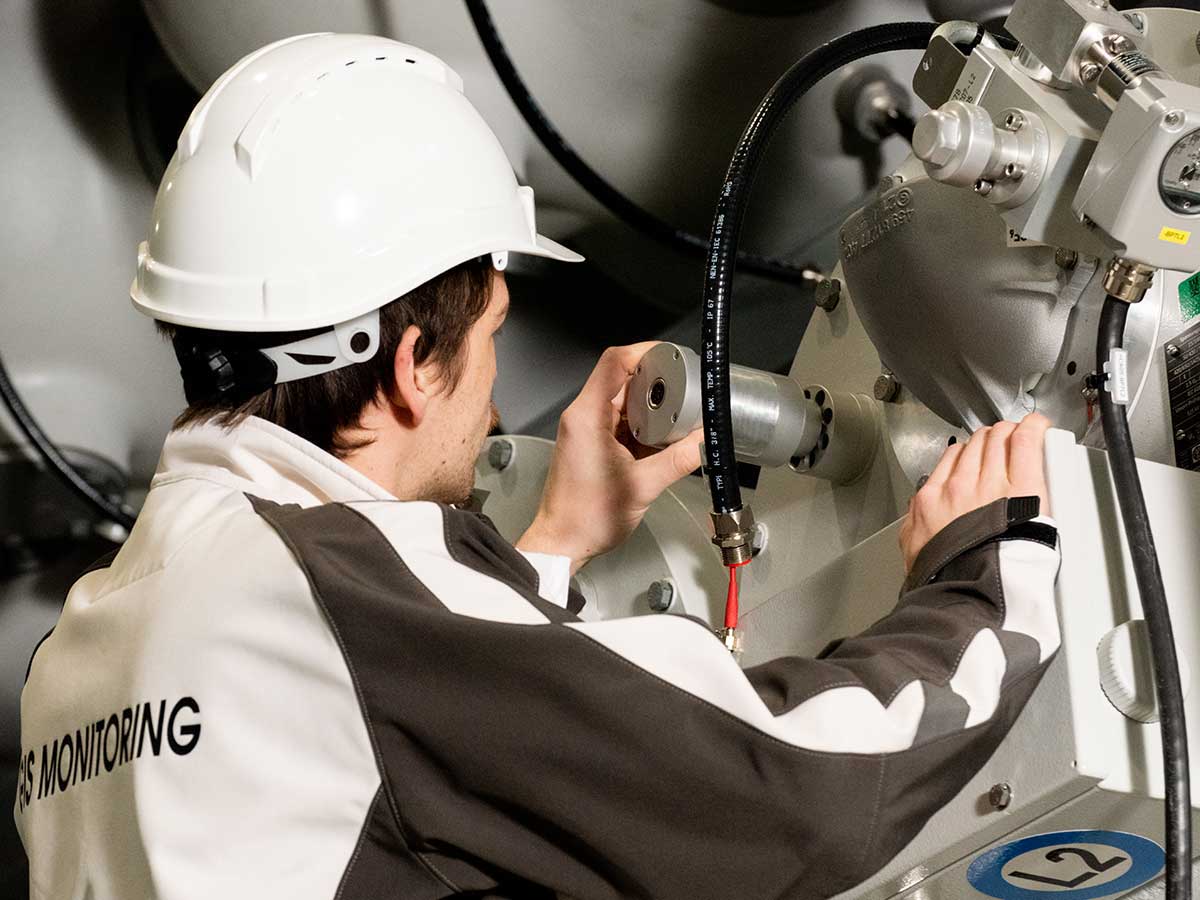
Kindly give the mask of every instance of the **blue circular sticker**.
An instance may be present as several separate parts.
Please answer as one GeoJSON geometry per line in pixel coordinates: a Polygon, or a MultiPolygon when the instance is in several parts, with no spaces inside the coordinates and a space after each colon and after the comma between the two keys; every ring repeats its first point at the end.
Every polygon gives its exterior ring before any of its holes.
{"type": "Polygon", "coordinates": [[[1157,843],[1141,836],[1122,832],[1102,830],[1078,830],[1057,832],[1026,837],[990,850],[973,860],[967,871],[967,880],[977,891],[999,900],[1092,900],[1130,891],[1148,882],[1161,873],[1165,865],[1165,853],[1157,843]]]}

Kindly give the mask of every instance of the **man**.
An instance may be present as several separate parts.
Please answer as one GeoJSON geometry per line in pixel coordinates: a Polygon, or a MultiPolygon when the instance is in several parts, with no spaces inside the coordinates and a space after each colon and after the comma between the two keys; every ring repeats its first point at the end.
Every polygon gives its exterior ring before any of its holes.
{"type": "Polygon", "coordinates": [[[74,585],[58,625],[34,654],[22,702],[22,757],[15,817],[29,853],[34,898],[439,898],[448,896],[722,898],[820,897],[847,889],[878,869],[972,776],[1007,731],[1059,643],[1051,592],[1058,561],[1053,524],[1037,518],[1044,418],[996,426],[951,449],[916,496],[901,537],[909,572],[897,610],[864,634],[829,647],[819,659],[784,658],[743,672],[703,623],[677,615],[583,624],[569,574],[627,537],[656,495],[699,464],[696,436],[640,460],[616,439],[625,388],[646,344],[608,350],[563,420],[540,512],[514,549],[481,516],[452,506],[470,493],[474,460],[493,419],[494,343],[509,303],[502,271],[509,251],[579,259],[534,231],[532,202],[451,71],[430,55],[382,38],[326,35],[288,39],[246,58],[214,85],[191,116],[159,194],[150,241],[141,248],[133,302],[172,335],[189,398],[125,547],[74,585]]]}

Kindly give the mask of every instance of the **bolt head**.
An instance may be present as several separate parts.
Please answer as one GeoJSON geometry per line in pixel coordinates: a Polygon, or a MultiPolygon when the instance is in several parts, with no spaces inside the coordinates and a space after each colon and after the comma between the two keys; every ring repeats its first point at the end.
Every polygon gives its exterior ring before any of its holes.
{"type": "Polygon", "coordinates": [[[1186,430],[1182,429],[1177,429],[1174,434],[1175,440],[1181,442],[1185,440],[1187,436],[1186,430]]]}
{"type": "Polygon", "coordinates": [[[885,373],[878,376],[873,387],[873,394],[876,400],[883,402],[893,402],[897,398],[901,385],[894,375],[885,373]]]}
{"type": "Polygon", "coordinates": [[[1078,265],[1078,253],[1072,249],[1066,248],[1057,248],[1055,254],[1055,261],[1057,266],[1065,270],[1073,270],[1078,265]]]}
{"type": "Polygon", "coordinates": [[[496,471],[503,471],[508,468],[512,461],[515,453],[515,447],[511,441],[502,438],[492,442],[488,450],[488,460],[490,467],[496,471]]]}
{"type": "Polygon", "coordinates": [[[674,586],[668,579],[661,579],[651,583],[647,591],[647,602],[651,611],[659,613],[667,611],[673,603],[675,592],[674,586]]]}
{"type": "Polygon", "coordinates": [[[1133,46],[1129,39],[1123,35],[1117,34],[1110,34],[1105,37],[1103,41],[1106,49],[1113,54],[1119,54],[1130,50],[1133,46]]]}
{"type": "Polygon", "coordinates": [[[1164,117],[1162,122],[1169,127],[1175,127],[1181,124],[1184,118],[1182,113],[1177,110],[1169,111],[1164,117]]]}
{"type": "Polygon", "coordinates": [[[962,129],[958,118],[940,110],[931,110],[918,120],[914,129],[912,141],[913,152],[922,161],[934,166],[944,166],[952,160],[962,138],[962,129]]]}
{"type": "Polygon", "coordinates": [[[1179,357],[1181,350],[1179,346],[1173,343],[1168,343],[1165,348],[1168,355],[1172,357],[1179,357]]]}
{"type": "Polygon", "coordinates": [[[1026,120],[1023,114],[1018,111],[1013,111],[1008,113],[1005,117],[1003,125],[1004,129],[1011,132],[1019,131],[1024,125],[1026,120]]]}
{"type": "Polygon", "coordinates": [[[814,300],[817,306],[827,312],[832,312],[838,305],[840,301],[841,282],[837,279],[825,279],[818,283],[814,293],[814,300]]]}
{"type": "Polygon", "coordinates": [[[991,806],[997,810],[1002,810],[1007,808],[1011,803],[1013,796],[1013,792],[1011,786],[1007,783],[999,783],[992,786],[988,794],[988,799],[991,806]]]}
{"type": "Polygon", "coordinates": [[[1079,69],[1079,77],[1084,84],[1088,84],[1096,80],[1100,75],[1102,71],[1102,67],[1094,62],[1089,61],[1082,63],[1079,69]]]}
{"type": "Polygon", "coordinates": [[[992,181],[984,179],[980,179],[975,182],[974,191],[981,196],[986,196],[990,194],[994,186],[992,181]]]}

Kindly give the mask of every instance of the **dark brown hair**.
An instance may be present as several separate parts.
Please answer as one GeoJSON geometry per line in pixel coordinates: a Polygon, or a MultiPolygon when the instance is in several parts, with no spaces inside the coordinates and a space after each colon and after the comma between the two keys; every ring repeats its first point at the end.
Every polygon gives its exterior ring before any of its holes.
{"type": "MultiPolygon", "coordinates": [[[[422,331],[414,350],[415,364],[430,362],[437,366],[447,389],[453,391],[462,376],[465,363],[464,346],[468,333],[490,303],[492,268],[490,256],[461,264],[380,308],[380,349],[368,362],[274,386],[247,399],[193,403],[174,421],[177,429],[209,421],[228,428],[253,415],[284,428],[340,458],[364,445],[345,440],[343,430],[357,426],[365,409],[381,392],[390,397],[394,380],[394,355],[404,332],[412,324],[422,331]]],[[[223,344],[263,347],[283,345],[313,332],[258,334],[207,332],[204,339],[223,344]]],[[[193,329],[158,322],[159,332],[169,338],[187,338],[193,329]]]]}

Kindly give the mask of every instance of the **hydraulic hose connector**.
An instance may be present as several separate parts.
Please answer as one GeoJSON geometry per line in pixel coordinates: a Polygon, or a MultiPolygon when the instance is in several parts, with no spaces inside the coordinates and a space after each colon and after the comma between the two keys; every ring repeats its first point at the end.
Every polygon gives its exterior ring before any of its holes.
{"type": "Polygon", "coordinates": [[[711,541],[721,550],[723,566],[739,566],[749,561],[753,555],[751,542],[755,526],[755,520],[751,509],[748,505],[734,511],[710,513],[714,528],[714,535],[711,541]]]}
{"type": "Polygon", "coordinates": [[[1103,285],[1107,294],[1126,303],[1140,302],[1151,285],[1155,269],[1145,264],[1115,256],[1105,271],[1103,285]]]}

